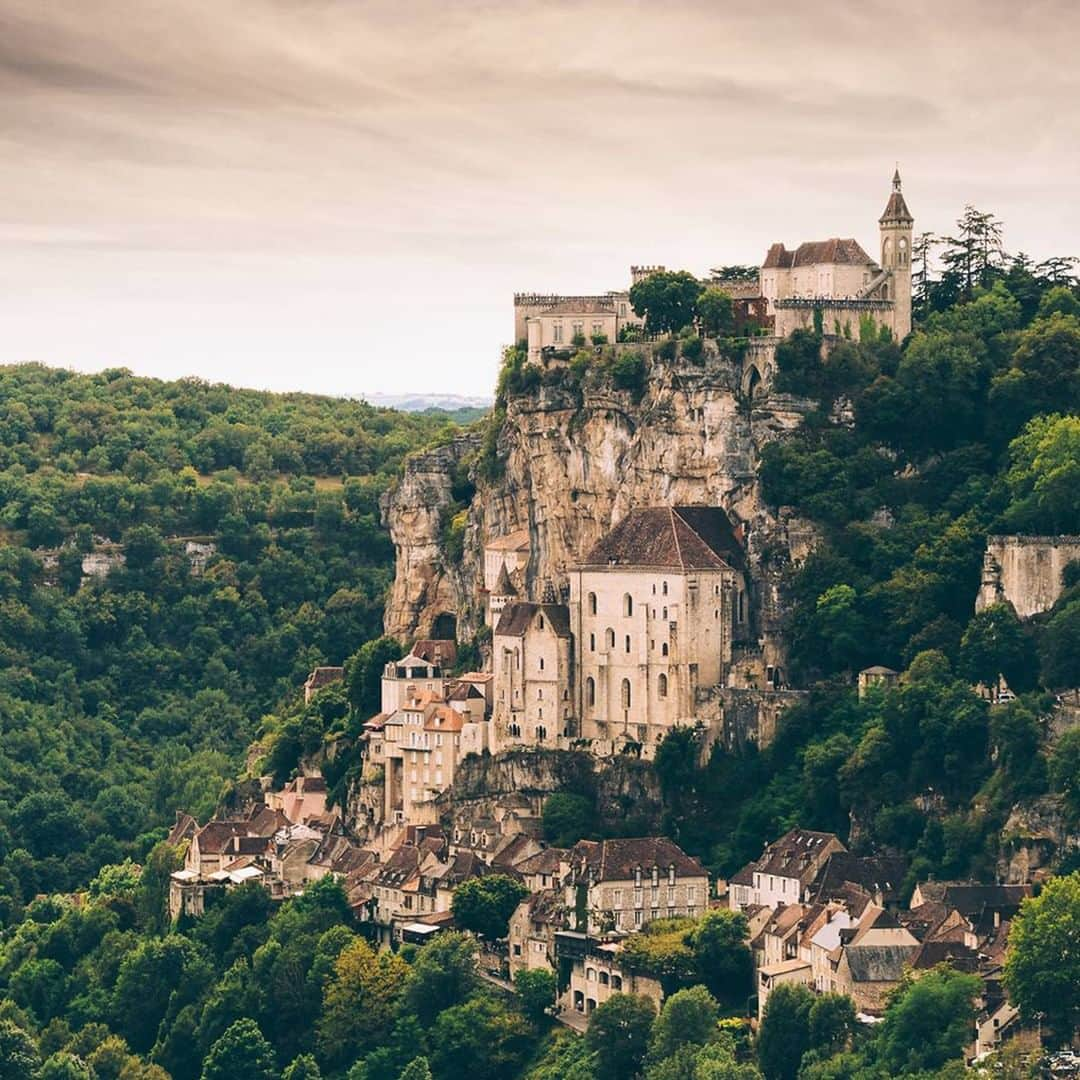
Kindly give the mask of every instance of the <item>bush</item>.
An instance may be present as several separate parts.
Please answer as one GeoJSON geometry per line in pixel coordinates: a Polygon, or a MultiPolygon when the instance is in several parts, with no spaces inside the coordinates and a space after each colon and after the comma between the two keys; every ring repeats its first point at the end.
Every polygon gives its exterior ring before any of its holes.
{"type": "Polygon", "coordinates": [[[637,352],[625,352],[614,360],[611,366],[612,379],[615,387],[620,390],[629,391],[639,398],[644,392],[647,374],[647,367],[643,356],[637,352]]]}
{"type": "Polygon", "coordinates": [[[701,337],[695,337],[684,339],[681,343],[681,356],[696,363],[701,360],[703,352],[703,341],[701,337]]]}
{"type": "Polygon", "coordinates": [[[660,343],[655,350],[655,355],[658,359],[666,361],[674,360],[677,354],[677,343],[675,339],[669,338],[660,343]]]}

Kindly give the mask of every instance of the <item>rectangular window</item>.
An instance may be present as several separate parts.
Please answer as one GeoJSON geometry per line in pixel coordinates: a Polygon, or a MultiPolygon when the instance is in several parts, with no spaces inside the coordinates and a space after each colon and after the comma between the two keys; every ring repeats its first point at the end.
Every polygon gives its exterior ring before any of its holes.
{"type": "Polygon", "coordinates": [[[622,908],[623,898],[623,890],[619,889],[615,889],[613,893],[613,908],[618,909],[622,908]]]}
{"type": "Polygon", "coordinates": [[[634,914],[634,920],[635,926],[640,927],[643,922],[643,912],[640,910],[636,910],[634,914]]]}
{"type": "Polygon", "coordinates": [[[557,344],[561,344],[563,339],[563,329],[561,323],[554,323],[552,329],[552,335],[553,343],[557,344]]]}

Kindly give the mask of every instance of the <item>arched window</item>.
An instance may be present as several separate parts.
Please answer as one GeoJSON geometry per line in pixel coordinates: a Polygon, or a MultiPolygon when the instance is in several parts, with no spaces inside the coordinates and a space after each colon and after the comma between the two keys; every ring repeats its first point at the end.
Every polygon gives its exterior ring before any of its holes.
{"type": "Polygon", "coordinates": [[[586,980],[591,982],[596,980],[596,971],[593,967],[586,968],[586,980]]]}
{"type": "Polygon", "coordinates": [[[662,595],[668,595],[668,585],[667,581],[662,581],[662,595]]]}
{"type": "Polygon", "coordinates": [[[541,742],[547,739],[547,734],[546,727],[540,725],[535,728],[536,739],[541,742]]]}
{"type": "Polygon", "coordinates": [[[623,601],[623,615],[628,617],[633,615],[633,601],[630,594],[624,594],[623,601]]]}
{"type": "Polygon", "coordinates": [[[657,689],[658,697],[662,699],[667,697],[668,685],[668,679],[666,674],[661,673],[658,677],[657,689]]]}
{"type": "Polygon", "coordinates": [[[594,633],[590,633],[590,651],[595,653],[596,647],[596,638],[594,633]]]}
{"type": "Polygon", "coordinates": [[[591,615],[597,615],[597,598],[595,593],[590,592],[588,595],[588,610],[591,615]]]}
{"type": "Polygon", "coordinates": [[[626,634],[625,639],[625,652],[629,654],[631,651],[631,636],[626,634]]]}
{"type": "Polygon", "coordinates": [[[663,657],[667,657],[669,654],[669,646],[667,642],[663,643],[662,642],[661,651],[663,657]]]}
{"type": "Polygon", "coordinates": [[[619,991],[622,989],[623,983],[622,976],[614,973],[611,978],[611,985],[613,990],[619,991]]]}
{"type": "Polygon", "coordinates": [[[605,636],[607,648],[614,649],[615,645],[615,631],[611,628],[607,628],[605,636]]]}
{"type": "Polygon", "coordinates": [[[590,707],[594,707],[596,698],[594,678],[590,676],[586,678],[585,687],[586,706],[590,707]]]}
{"type": "Polygon", "coordinates": [[[668,617],[668,608],[663,606],[662,611],[662,619],[667,621],[668,617]]]}
{"type": "Polygon", "coordinates": [[[542,656],[539,660],[539,671],[543,671],[545,667],[545,662],[542,656]]]}
{"type": "Polygon", "coordinates": [[[629,679],[623,679],[621,686],[621,698],[622,708],[626,710],[630,709],[631,705],[631,685],[629,679]]]}
{"type": "Polygon", "coordinates": [[[609,974],[605,971],[601,970],[599,974],[599,981],[601,985],[609,985],[609,974]]]}

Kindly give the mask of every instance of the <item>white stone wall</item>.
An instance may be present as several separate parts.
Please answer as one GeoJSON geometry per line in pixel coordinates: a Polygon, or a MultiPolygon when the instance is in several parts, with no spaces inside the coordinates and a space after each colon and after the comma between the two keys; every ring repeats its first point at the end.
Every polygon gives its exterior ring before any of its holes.
{"type": "Polygon", "coordinates": [[[1062,576],[1065,568],[1072,560],[1080,560],[1080,536],[1035,537],[1013,536],[994,536],[989,538],[984,561],[983,582],[976,600],[976,612],[996,603],[1005,602],[1011,603],[1020,618],[1025,619],[1050,609],[1063,591],[1062,576]]]}

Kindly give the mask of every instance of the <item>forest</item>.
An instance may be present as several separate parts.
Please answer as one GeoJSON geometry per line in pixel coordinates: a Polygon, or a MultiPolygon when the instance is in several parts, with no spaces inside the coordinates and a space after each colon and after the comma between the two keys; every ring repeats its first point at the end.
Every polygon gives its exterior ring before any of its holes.
{"type": "MultiPolygon", "coordinates": [[[[478,978],[474,937],[447,932],[425,947],[375,952],[332,879],[278,905],[258,886],[236,887],[201,920],[167,923],[165,890],[183,852],[162,842],[177,807],[203,818],[232,797],[250,751],[281,781],[330,734],[355,732],[371,711],[375,672],[398,646],[379,637],[393,550],[380,522],[379,499],[410,454],[458,431],[444,416],[396,413],[353,401],[246,391],[189,380],[165,383],[117,370],[89,376],[28,365],[0,370],[0,1077],[25,1080],[440,1080],[521,1077],[536,1080],[821,1080],[960,1077],[978,985],[967,975],[939,970],[900,987],[878,1026],[857,1024],[848,999],[777,989],[756,1036],[744,1021],[749,957],[741,915],[656,923],[634,944],[635,963],[664,970],[671,993],[658,1014],[649,1000],[620,994],[596,1010],[583,1037],[552,1024],[553,976],[530,972],[510,995],[478,978]],[[315,664],[346,664],[348,680],[303,705],[301,683],[315,664]]],[[[798,435],[769,445],[760,468],[765,499],[794,507],[818,527],[823,543],[791,576],[793,680],[809,694],[785,714],[774,743],[761,752],[717,749],[702,766],[695,729],[676,729],[657,754],[667,832],[720,876],[733,872],[791,825],[837,831],[845,841],[906,855],[910,878],[993,876],[1003,825],[1015,803],[1055,792],[1074,831],[1080,823],[1080,734],[1049,737],[1055,695],[1080,683],[1080,573],[1072,571],[1054,609],[1023,625],[1007,607],[972,614],[987,533],[1080,533],[1080,298],[1070,259],[1039,265],[1004,252],[994,218],[972,212],[940,257],[945,273],[918,276],[917,331],[902,344],[876,335],[822,344],[827,328],[795,335],[778,349],[778,389],[818,403],[798,435]],[[905,672],[899,687],[856,698],[853,673],[877,662],[905,672]],[[1016,696],[992,707],[971,688],[1001,672],[1016,696]]],[[[1009,989],[1063,1031],[1080,1019],[1080,970],[1060,962],[1080,904],[1080,872],[1066,863],[1020,923],[1009,989]]],[[[593,808],[570,794],[553,799],[545,824],[563,845],[593,833],[593,808]]],[[[648,369],[606,374],[630,394],[648,369]]],[[[526,392],[515,368],[499,394],[526,392]]],[[[497,466],[491,439],[477,472],[497,466]]],[[[337,793],[347,777],[327,771],[337,793]]]]}

